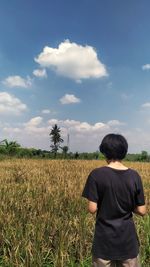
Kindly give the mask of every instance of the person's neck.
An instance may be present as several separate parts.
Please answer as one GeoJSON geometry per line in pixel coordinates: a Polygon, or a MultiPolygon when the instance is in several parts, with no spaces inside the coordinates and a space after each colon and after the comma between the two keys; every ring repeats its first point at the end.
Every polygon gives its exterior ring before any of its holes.
{"type": "Polygon", "coordinates": [[[118,160],[106,160],[108,164],[108,167],[111,167],[117,169],[129,169],[124,165],[122,163],[120,159],[120,161],[118,160]]]}

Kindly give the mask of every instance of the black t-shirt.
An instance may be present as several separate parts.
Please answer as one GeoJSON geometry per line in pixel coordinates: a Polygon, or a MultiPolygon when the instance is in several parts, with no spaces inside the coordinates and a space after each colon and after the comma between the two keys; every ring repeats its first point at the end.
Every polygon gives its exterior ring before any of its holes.
{"type": "Polygon", "coordinates": [[[89,200],[97,203],[96,221],[92,249],[92,253],[95,257],[104,259],[109,260],[124,260],[138,256],[140,243],[138,237],[133,219],[133,211],[136,206],[144,205],[145,201],[142,182],[140,176],[137,171],[130,168],[123,170],[119,170],[106,166],[95,169],[90,173],[88,177],[83,191],[81,195],[89,200]]]}

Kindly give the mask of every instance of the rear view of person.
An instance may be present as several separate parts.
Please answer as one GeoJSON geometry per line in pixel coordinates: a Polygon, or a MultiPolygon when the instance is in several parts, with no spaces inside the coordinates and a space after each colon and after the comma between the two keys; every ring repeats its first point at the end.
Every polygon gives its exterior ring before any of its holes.
{"type": "Polygon", "coordinates": [[[92,246],[92,267],[141,267],[139,253],[140,242],[138,237],[133,219],[133,212],[143,217],[146,213],[145,200],[142,181],[138,172],[132,168],[128,168],[120,162],[125,158],[128,148],[128,144],[126,140],[122,135],[116,134],[108,134],[103,139],[100,145],[100,150],[106,158],[107,164],[108,165],[94,169],[89,175],[85,184],[82,194],[82,197],[88,198],[88,209],[91,214],[96,213],[96,218],[94,236],[92,246]]]}

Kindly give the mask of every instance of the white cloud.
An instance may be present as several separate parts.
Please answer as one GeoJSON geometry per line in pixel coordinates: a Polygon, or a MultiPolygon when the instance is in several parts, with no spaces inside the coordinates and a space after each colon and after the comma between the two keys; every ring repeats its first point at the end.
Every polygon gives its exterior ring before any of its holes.
{"type": "Polygon", "coordinates": [[[141,105],[143,109],[144,108],[150,108],[150,102],[146,102],[148,103],[145,103],[141,105]]]}
{"type": "Polygon", "coordinates": [[[3,139],[7,138],[11,140],[16,140],[22,145],[28,147],[32,147],[50,150],[50,138],[49,134],[53,125],[56,123],[60,128],[62,137],[64,140],[64,145],[68,144],[67,143],[67,139],[68,133],[70,137],[70,141],[69,146],[71,152],[80,151],[78,152],[86,151],[90,152],[98,150],[99,145],[106,134],[111,133],[119,133],[125,136],[128,142],[129,146],[129,153],[140,152],[143,150],[150,151],[149,133],[149,129],[129,128],[125,125],[122,127],[123,122],[120,122],[117,131],[114,125],[110,125],[110,121],[106,122],[97,122],[94,124],[87,122],[82,122],[82,121],[66,119],[67,120],[52,119],[47,122],[38,117],[34,117],[27,122],[21,125],[16,124],[12,123],[8,125],[5,123],[0,125],[1,132],[0,133],[3,139]]]}
{"type": "Polygon", "coordinates": [[[50,119],[50,121],[49,119],[47,123],[51,126],[53,126],[55,124],[61,123],[63,122],[57,119],[50,119]]]}
{"type": "Polygon", "coordinates": [[[126,124],[117,120],[110,120],[110,122],[109,120],[107,124],[110,126],[117,126],[124,125],[126,124]]]}
{"type": "Polygon", "coordinates": [[[21,100],[10,94],[6,92],[0,92],[0,113],[5,114],[10,114],[10,115],[12,114],[17,115],[27,110],[27,108],[26,104],[22,103],[21,100]]]}
{"type": "Polygon", "coordinates": [[[61,104],[66,104],[79,103],[81,100],[74,95],[72,94],[67,94],[65,95],[61,98],[60,99],[61,104]]]}
{"type": "Polygon", "coordinates": [[[38,126],[40,123],[41,125],[41,123],[43,119],[42,117],[38,116],[33,118],[32,118],[26,123],[25,124],[26,127],[31,127],[38,126]]]}
{"type": "MultiPolygon", "coordinates": [[[[8,138],[16,140],[20,143],[25,146],[32,147],[36,147],[44,149],[50,149],[50,138],[49,134],[53,126],[56,124],[60,127],[61,131],[61,135],[64,140],[64,145],[67,144],[67,137],[69,132],[70,142],[69,147],[71,151],[96,151],[103,137],[107,134],[111,132],[116,132],[115,127],[108,122],[104,123],[105,122],[97,122],[93,124],[85,121],[72,120],[68,119],[64,120],[55,119],[51,119],[45,122],[41,116],[31,118],[29,121],[19,126],[15,124],[13,128],[11,125],[0,127],[3,128],[3,135],[8,138]]],[[[117,133],[121,131],[121,126],[117,132],[117,133]]],[[[118,121],[119,126],[123,124],[118,121]]]]}
{"type": "Polygon", "coordinates": [[[51,110],[47,109],[43,109],[41,112],[44,114],[50,114],[51,112],[51,110]]]}
{"type": "Polygon", "coordinates": [[[82,133],[87,132],[95,132],[100,131],[104,129],[105,129],[105,130],[109,128],[108,125],[103,123],[99,122],[93,125],[88,124],[90,123],[84,122],[80,122],[79,124],[75,126],[75,130],[78,132],[84,132],[82,133]]]}
{"type": "Polygon", "coordinates": [[[15,76],[10,76],[8,77],[3,81],[2,82],[4,85],[11,88],[16,87],[20,87],[27,88],[31,87],[32,83],[32,81],[30,77],[28,75],[26,79],[23,78],[17,75],[15,76]]]}
{"type": "Polygon", "coordinates": [[[46,78],[47,76],[47,74],[46,69],[36,69],[33,71],[33,75],[40,78],[46,78]]]}
{"type": "MultiPolygon", "coordinates": [[[[61,127],[67,128],[70,132],[71,131],[78,133],[87,133],[87,132],[91,133],[91,134],[95,132],[96,133],[100,131],[107,130],[111,128],[111,125],[107,124],[109,123],[98,122],[94,124],[90,124],[87,122],[82,122],[74,120],[68,120],[70,119],[64,120],[62,120],[52,119],[48,121],[48,123],[51,127],[52,126],[55,124],[57,124],[61,127]]],[[[118,122],[119,124],[119,121],[118,122]]],[[[120,123],[121,125],[121,122],[120,123]]]]}
{"type": "Polygon", "coordinates": [[[23,124],[24,126],[24,131],[31,136],[35,137],[36,139],[37,135],[39,137],[43,135],[44,136],[48,134],[47,131],[48,133],[48,128],[45,126],[41,126],[41,124],[43,120],[43,118],[39,116],[38,117],[34,117],[32,118],[27,122],[23,124]]]}
{"type": "Polygon", "coordinates": [[[21,129],[16,127],[12,128],[14,127],[4,127],[3,130],[4,131],[9,133],[13,133],[11,132],[16,133],[20,133],[21,131],[21,129]]]}
{"type": "Polygon", "coordinates": [[[40,64],[40,66],[45,67],[51,68],[53,70],[59,75],[67,77],[73,79],[77,81],[81,81],[82,79],[93,78],[99,78],[107,76],[108,74],[105,66],[98,58],[96,50],[91,46],[86,45],[84,46],[78,44],[73,42],[72,43],[68,40],[65,40],[65,41],[59,44],[58,48],[54,48],[46,46],[43,50],[35,59],[36,62],[40,64]]]}
{"type": "MultiPolygon", "coordinates": [[[[66,119],[68,120],[64,120],[63,122],[66,127],[73,127],[80,124],[80,121],[72,120],[66,119]]],[[[50,125],[51,124],[51,120],[49,120],[50,125]]]]}
{"type": "Polygon", "coordinates": [[[146,64],[142,66],[142,69],[145,70],[150,70],[150,64],[146,64]]]}

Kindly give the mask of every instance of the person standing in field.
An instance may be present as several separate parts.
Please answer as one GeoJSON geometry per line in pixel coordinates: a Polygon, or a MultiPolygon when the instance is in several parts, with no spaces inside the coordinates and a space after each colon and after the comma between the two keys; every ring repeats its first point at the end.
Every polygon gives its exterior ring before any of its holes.
{"type": "Polygon", "coordinates": [[[142,181],[138,172],[131,168],[126,167],[122,162],[126,155],[128,148],[128,144],[126,140],[122,135],[116,134],[108,134],[103,139],[100,145],[100,151],[105,157],[108,165],[94,169],[89,175],[86,181],[82,194],[83,197],[88,199],[88,209],[91,214],[96,213],[96,219],[94,235],[92,247],[92,267],[141,267],[140,263],[139,250],[140,244],[133,219],[133,212],[143,217],[146,213],[146,207],[142,181]]]}

